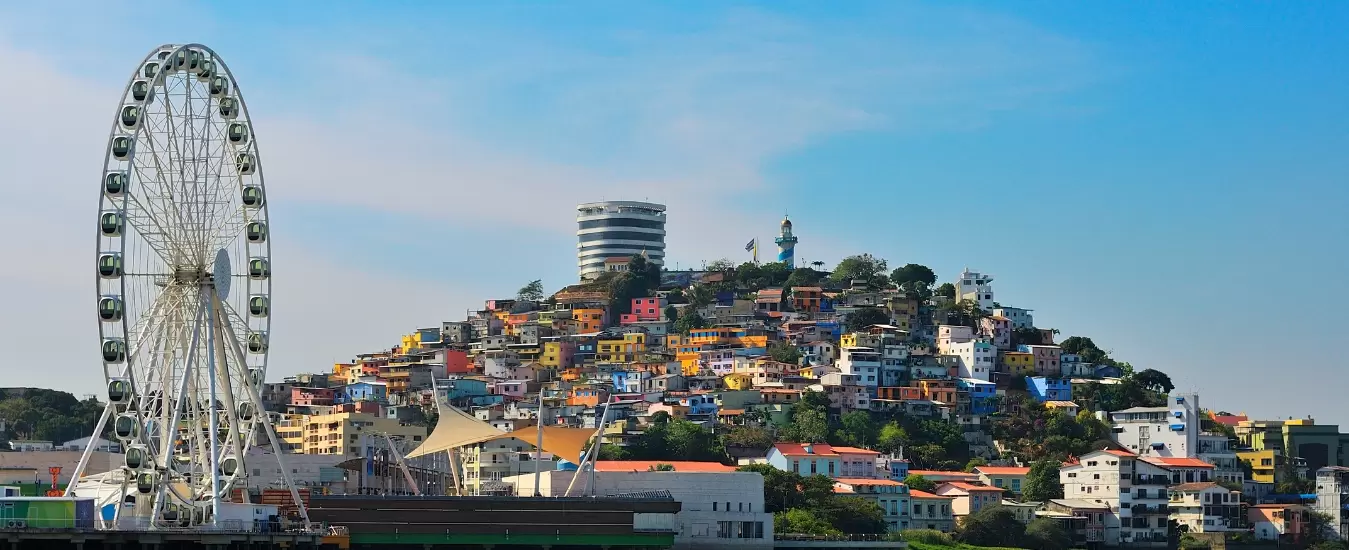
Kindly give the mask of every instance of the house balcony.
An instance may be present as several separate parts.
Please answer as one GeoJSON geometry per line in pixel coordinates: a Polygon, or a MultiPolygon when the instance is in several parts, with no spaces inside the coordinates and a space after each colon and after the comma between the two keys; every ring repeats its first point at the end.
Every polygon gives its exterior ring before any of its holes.
{"type": "Polygon", "coordinates": [[[1169,476],[1163,475],[1134,475],[1132,478],[1134,484],[1141,485],[1159,485],[1164,486],[1171,485],[1171,480],[1169,476]]]}
{"type": "Polygon", "coordinates": [[[1158,505],[1136,504],[1130,508],[1131,513],[1134,517],[1148,515],[1169,515],[1170,511],[1169,507],[1166,505],[1158,505]]]}

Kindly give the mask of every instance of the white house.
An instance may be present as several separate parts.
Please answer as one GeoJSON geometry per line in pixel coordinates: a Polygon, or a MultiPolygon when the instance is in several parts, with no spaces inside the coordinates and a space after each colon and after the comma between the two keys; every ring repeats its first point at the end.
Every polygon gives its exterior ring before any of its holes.
{"type": "MultiPolygon", "coordinates": [[[[763,477],[755,472],[740,472],[731,467],[713,463],[666,461],[599,461],[596,468],[594,494],[598,496],[630,495],[656,491],[667,491],[682,506],[674,519],[675,539],[674,548],[691,550],[736,548],[770,550],[773,546],[773,515],[766,512],[763,497],[763,477]],[[653,470],[660,463],[674,469],[659,471],[653,470]]],[[[539,494],[549,497],[562,495],[577,472],[552,470],[540,474],[539,494]]],[[[515,494],[525,495],[534,493],[534,477],[532,473],[502,478],[504,482],[515,486],[515,494]]],[[[578,480],[573,495],[588,483],[588,475],[578,480]]]]}
{"type": "Polygon", "coordinates": [[[843,374],[858,375],[858,385],[873,387],[879,386],[881,370],[881,354],[872,348],[851,347],[842,349],[842,354],[836,365],[843,374]]]}
{"type": "MultiPolygon", "coordinates": [[[[83,451],[88,447],[93,436],[63,442],[59,447],[60,450],[77,451],[83,451]]],[[[104,452],[121,452],[121,446],[119,443],[99,438],[93,443],[95,451],[104,452]]]]}
{"type": "Polygon", "coordinates": [[[990,341],[982,339],[956,343],[951,343],[949,347],[949,353],[957,357],[959,361],[959,378],[970,378],[985,381],[991,381],[991,376],[994,369],[997,357],[997,349],[990,341]]]}
{"type": "Polygon", "coordinates": [[[1010,319],[1013,329],[1020,328],[1034,328],[1033,316],[1030,312],[1034,310],[1004,306],[993,308],[992,312],[994,316],[1003,317],[1010,319]]]}
{"type": "Polygon", "coordinates": [[[993,280],[993,276],[970,271],[967,267],[961,274],[956,284],[956,301],[973,301],[977,303],[980,309],[987,311],[993,309],[994,300],[993,291],[990,284],[993,280]]]}
{"type": "Polygon", "coordinates": [[[1125,545],[1162,547],[1166,546],[1169,514],[1167,507],[1169,496],[1167,488],[1171,483],[1171,472],[1163,467],[1140,460],[1133,454],[1117,450],[1103,450],[1088,453],[1060,469],[1060,481],[1063,486],[1065,498],[1107,505],[1111,509],[1104,516],[1105,542],[1107,546],[1125,545]]]}
{"type": "Polygon", "coordinates": [[[1206,533],[1244,530],[1243,506],[1241,492],[1230,490],[1214,482],[1197,482],[1175,485],[1169,488],[1171,516],[1180,525],[1186,526],[1191,533],[1206,533]]]}
{"type": "Polygon", "coordinates": [[[951,346],[954,344],[972,341],[975,336],[974,329],[970,327],[958,325],[939,325],[937,328],[937,334],[936,341],[939,353],[944,354],[951,354],[951,346]]]}
{"type": "Polygon", "coordinates": [[[1167,405],[1160,407],[1135,407],[1111,413],[1112,439],[1121,446],[1141,455],[1149,455],[1169,457],[1196,457],[1199,453],[1200,415],[1197,394],[1174,394],[1167,397],[1167,405]]]}

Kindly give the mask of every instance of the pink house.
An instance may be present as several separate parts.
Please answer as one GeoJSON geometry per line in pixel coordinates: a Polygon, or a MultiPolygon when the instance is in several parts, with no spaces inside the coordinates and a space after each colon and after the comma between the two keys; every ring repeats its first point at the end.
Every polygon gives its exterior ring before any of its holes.
{"type": "Polygon", "coordinates": [[[334,402],[336,391],[330,388],[319,388],[293,387],[291,394],[290,404],[300,406],[331,406],[334,402]]]}
{"type": "Polygon", "coordinates": [[[1011,335],[1012,330],[1010,318],[996,316],[979,319],[980,328],[979,336],[990,339],[998,350],[1008,350],[1012,349],[1011,342],[1012,344],[1011,335]]]}
{"type": "Polygon", "coordinates": [[[495,382],[489,390],[491,394],[503,395],[508,398],[517,399],[523,399],[527,393],[528,389],[528,380],[511,380],[495,382]]]}
{"type": "Polygon", "coordinates": [[[1059,346],[1039,345],[1023,345],[1018,347],[1018,351],[1032,354],[1032,359],[1036,375],[1041,376],[1058,376],[1062,374],[1060,363],[1062,350],[1059,346]]]}
{"type": "Polygon", "coordinates": [[[650,321],[660,321],[663,316],[663,310],[665,305],[663,299],[651,297],[633,298],[631,306],[631,313],[622,315],[620,319],[620,324],[626,324],[650,321]]]}

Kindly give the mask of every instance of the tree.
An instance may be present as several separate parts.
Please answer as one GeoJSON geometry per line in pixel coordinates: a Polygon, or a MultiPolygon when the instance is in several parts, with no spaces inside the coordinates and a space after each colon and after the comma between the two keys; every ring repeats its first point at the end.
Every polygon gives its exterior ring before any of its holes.
{"type": "Polygon", "coordinates": [[[961,542],[972,545],[1015,548],[1019,547],[1027,527],[1019,521],[1011,510],[1000,505],[984,507],[966,516],[957,533],[957,537],[961,542]]]}
{"type": "Polygon", "coordinates": [[[851,313],[847,316],[846,325],[848,331],[853,332],[861,331],[872,325],[879,324],[889,324],[891,321],[889,314],[880,308],[870,307],[866,307],[851,313]]]}
{"type": "Polygon", "coordinates": [[[796,346],[784,341],[779,341],[772,344],[768,347],[768,355],[772,357],[774,361],[791,364],[798,364],[802,356],[799,350],[796,346]]]}
{"type": "Polygon", "coordinates": [[[722,258],[706,264],[705,270],[709,272],[730,272],[735,269],[735,265],[730,259],[722,258]]]}
{"type": "Polygon", "coordinates": [[[887,266],[886,261],[865,253],[847,257],[841,261],[831,274],[831,279],[837,283],[845,283],[855,280],[865,281],[869,285],[879,286],[884,283],[887,266]]]}
{"type": "Polygon", "coordinates": [[[956,295],[956,291],[955,286],[951,283],[944,283],[937,288],[936,295],[950,299],[954,299],[956,295]]]}
{"type": "MultiPolygon", "coordinates": [[[[874,502],[855,496],[829,496],[833,497],[824,499],[819,509],[819,513],[837,530],[845,534],[878,534],[887,532],[887,523],[884,518],[884,511],[874,502]]],[[[830,483],[832,492],[832,480],[830,483]]]]}
{"type": "Polygon", "coordinates": [[[700,315],[697,311],[689,310],[675,321],[674,326],[674,331],[687,335],[691,330],[711,327],[711,323],[700,315]]]}
{"type": "Polygon", "coordinates": [[[963,469],[964,472],[974,472],[975,469],[982,466],[987,466],[988,462],[987,460],[981,457],[972,458],[968,461],[963,469]]]}
{"type": "Polygon", "coordinates": [[[735,447],[759,449],[767,449],[773,445],[773,437],[769,431],[760,427],[738,426],[732,428],[722,436],[723,445],[727,447],[735,447]]]}
{"type": "Polygon", "coordinates": [[[1062,341],[1059,345],[1064,353],[1079,355],[1084,362],[1095,364],[1104,363],[1109,359],[1107,353],[1100,348],[1088,337],[1072,336],[1062,341]]]}
{"type": "Polygon", "coordinates": [[[518,290],[517,295],[517,299],[523,301],[539,302],[543,300],[544,296],[544,291],[541,280],[533,280],[518,290]]]}
{"type": "Polygon", "coordinates": [[[936,491],[936,483],[921,475],[915,474],[910,474],[905,478],[903,483],[911,489],[928,492],[936,491]]]}
{"type": "Polygon", "coordinates": [[[678,309],[671,305],[666,307],[663,311],[664,318],[667,320],[678,319],[678,309]]]}
{"type": "Polygon", "coordinates": [[[929,268],[923,265],[910,263],[891,272],[890,279],[894,284],[910,298],[925,300],[931,296],[931,287],[936,281],[936,274],[929,268]]]}
{"type": "Polygon", "coordinates": [[[1018,327],[1013,329],[1012,334],[1012,343],[1014,346],[1025,345],[1043,345],[1043,336],[1039,329],[1031,327],[1018,327]]]}
{"type": "Polygon", "coordinates": [[[795,287],[814,286],[818,285],[820,278],[820,274],[813,269],[801,267],[803,268],[797,268],[791,272],[784,283],[784,287],[795,287]]]}
{"type": "Polygon", "coordinates": [[[851,411],[842,415],[840,419],[841,427],[835,432],[841,442],[860,447],[869,447],[877,441],[877,430],[869,414],[864,411],[851,411]]]}
{"type": "Polygon", "coordinates": [[[1073,538],[1060,524],[1057,520],[1046,518],[1037,518],[1029,523],[1025,528],[1023,546],[1033,550],[1067,550],[1073,547],[1073,538]]]}
{"type": "Polygon", "coordinates": [[[811,408],[801,408],[793,411],[791,424],[784,428],[783,434],[789,440],[806,443],[820,443],[826,441],[829,433],[829,425],[826,413],[811,408]]]}
{"type": "Polygon", "coordinates": [[[891,421],[884,425],[879,432],[877,440],[878,449],[886,453],[897,454],[902,447],[907,443],[908,435],[902,427],[896,421],[891,421]]]}
{"type": "Polygon", "coordinates": [[[699,284],[691,286],[686,294],[687,299],[691,309],[697,309],[705,307],[716,302],[716,298],[715,293],[711,287],[699,284]]]}
{"type": "Polygon", "coordinates": [[[1141,387],[1158,393],[1168,394],[1174,389],[1174,385],[1168,375],[1154,369],[1146,369],[1136,373],[1132,377],[1141,387]]]}
{"type": "Polygon", "coordinates": [[[836,529],[826,520],[810,510],[795,508],[774,514],[774,531],[778,534],[832,535],[838,535],[843,533],[836,529]]]}
{"type": "Polygon", "coordinates": [[[1023,500],[1034,502],[1045,502],[1051,499],[1063,498],[1063,490],[1059,477],[1060,462],[1053,460],[1041,460],[1032,463],[1030,469],[1022,486],[1022,496],[1023,500]]]}

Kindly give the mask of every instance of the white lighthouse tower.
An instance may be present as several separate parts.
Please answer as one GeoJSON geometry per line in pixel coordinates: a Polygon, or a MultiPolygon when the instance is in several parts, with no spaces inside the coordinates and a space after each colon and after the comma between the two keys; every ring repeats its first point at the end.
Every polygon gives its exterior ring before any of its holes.
{"type": "Polygon", "coordinates": [[[785,215],[780,225],[780,234],[775,240],[779,250],[778,257],[778,262],[783,263],[790,269],[794,269],[794,247],[798,240],[792,233],[792,224],[785,215]]]}

